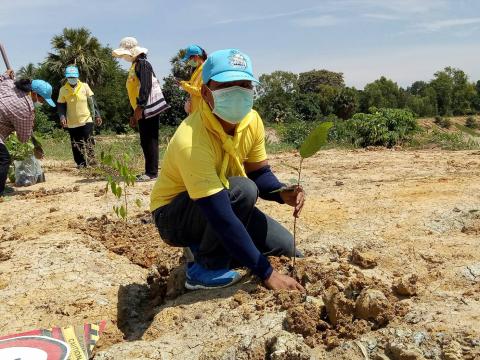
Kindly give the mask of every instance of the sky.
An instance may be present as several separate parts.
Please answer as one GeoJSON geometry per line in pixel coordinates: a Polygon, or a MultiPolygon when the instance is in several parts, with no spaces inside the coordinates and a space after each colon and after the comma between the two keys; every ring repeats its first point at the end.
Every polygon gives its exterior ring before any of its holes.
{"type": "Polygon", "coordinates": [[[78,1],[48,0],[0,0],[0,40],[4,45],[14,68],[43,61],[51,48],[50,39],[64,28],[85,26],[105,45],[116,48],[123,36],[135,36],[140,45],[149,49],[149,58],[159,78],[166,76],[170,70],[169,59],[180,49],[192,43],[198,44],[210,52],[225,48],[237,48],[251,56],[256,76],[278,70],[291,71],[297,73],[314,69],[325,69],[344,73],[346,85],[360,88],[384,75],[405,87],[417,80],[430,80],[435,72],[451,65],[464,70],[472,81],[480,80],[480,1],[476,0],[249,0],[236,1],[216,0],[178,0],[174,1],[156,0],[82,0],[78,1]]]}

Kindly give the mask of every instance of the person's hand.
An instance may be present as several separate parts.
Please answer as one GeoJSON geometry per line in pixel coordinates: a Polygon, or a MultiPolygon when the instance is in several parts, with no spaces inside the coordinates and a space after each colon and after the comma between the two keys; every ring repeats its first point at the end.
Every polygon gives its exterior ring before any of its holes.
{"type": "Polygon", "coordinates": [[[136,121],[133,115],[131,118],[130,116],[129,123],[130,127],[134,129],[137,127],[137,122],[138,124],[137,119],[136,121]]]}
{"type": "Polygon", "coordinates": [[[63,115],[60,119],[60,123],[62,127],[62,128],[66,128],[67,126],[67,121],[65,117],[63,115]]]}
{"type": "Polygon", "coordinates": [[[101,126],[102,124],[102,118],[99,116],[98,115],[95,119],[95,122],[97,126],[101,126]]]}
{"type": "Polygon", "coordinates": [[[134,112],[134,114],[133,116],[136,122],[138,122],[143,116],[143,108],[139,106],[137,106],[134,112]]]}
{"type": "Polygon", "coordinates": [[[39,160],[44,158],[44,152],[41,146],[35,146],[33,150],[34,155],[36,159],[40,159],[39,160]]]}
{"type": "Polygon", "coordinates": [[[264,284],[268,289],[273,290],[296,290],[300,291],[305,292],[305,290],[301,284],[300,284],[294,279],[289,276],[281,274],[274,269],[272,273],[265,281],[264,279],[264,284]]]}
{"type": "Polygon", "coordinates": [[[15,78],[15,73],[13,69],[7,69],[6,74],[10,79],[14,80],[15,78]]]}
{"type": "Polygon", "coordinates": [[[289,187],[280,192],[280,196],[285,203],[293,207],[294,207],[294,211],[293,216],[298,217],[304,205],[305,199],[305,192],[301,186],[295,185],[290,187],[289,187]]]}

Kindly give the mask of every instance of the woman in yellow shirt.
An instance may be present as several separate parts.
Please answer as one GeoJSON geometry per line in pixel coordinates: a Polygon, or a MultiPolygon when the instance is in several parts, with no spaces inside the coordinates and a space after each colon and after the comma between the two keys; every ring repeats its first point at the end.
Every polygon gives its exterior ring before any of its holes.
{"type": "Polygon", "coordinates": [[[179,84],[185,91],[189,93],[190,97],[187,101],[185,105],[185,110],[189,115],[197,110],[201,100],[202,74],[203,65],[207,58],[207,54],[204,49],[197,45],[191,45],[186,48],[186,52],[184,57],[183,57],[182,61],[187,62],[191,66],[196,68],[191,77],[189,81],[181,81],[179,84]]]}
{"type": "Polygon", "coordinates": [[[162,92],[160,83],[156,76],[152,66],[147,59],[148,49],[138,46],[138,41],[132,37],[124,37],[120,43],[120,48],[113,50],[112,54],[114,57],[121,58],[131,63],[126,83],[127,91],[131,106],[134,112],[130,120],[130,126],[134,128],[138,126],[140,137],[140,142],[143,152],[145,160],[145,173],[137,175],[137,181],[148,181],[156,179],[158,174],[159,154],[159,135],[160,113],[168,109],[169,107],[165,100],[162,92]]]}
{"type": "Polygon", "coordinates": [[[68,129],[70,136],[72,149],[74,160],[79,168],[96,164],[94,149],[95,141],[93,135],[94,125],[92,115],[94,116],[96,125],[100,126],[102,121],[98,107],[94,99],[94,94],[88,84],[80,81],[78,67],[74,65],[68,65],[65,70],[65,77],[67,81],[60,89],[57,102],[61,126],[68,129]]]}

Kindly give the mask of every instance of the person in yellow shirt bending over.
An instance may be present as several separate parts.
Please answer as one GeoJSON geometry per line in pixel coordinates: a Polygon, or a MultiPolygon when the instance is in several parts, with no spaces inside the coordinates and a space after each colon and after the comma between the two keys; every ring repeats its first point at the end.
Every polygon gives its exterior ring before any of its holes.
{"type": "Polygon", "coordinates": [[[300,187],[285,187],[271,171],[266,154],[264,125],[258,113],[253,108],[253,84],[258,82],[253,75],[251,61],[247,55],[234,48],[213,52],[205,62],[202,72],[201,100],[197,111],[188,116],[179,126],[169,143],[164,157],[161,171],[152,191],[150,208],[161,237],[168,245],[179,247],[189,247],[195,260],[188,264],[185,287],[189,289],[210,289],[228,286],[240,280],[240,274],[233,269],[239,266],[247,267],[270,289],[304,290],[302,286],[291,277],[280,274],[272,268],[267,256],[301,256],[300,252],[294,253],[293,237],[289,231],[255,206],[258,197],[294,207],[294,216],[298,216],[304,204],[304,190],[300,187]]]}
{"type": "Polygon", "coordinates": [[[185,52],[185,56],[183,57],[182,61],[186,62],[195,69],[189,81],[180,81],[179,84],[190,96],[185,105],[185,111],[189,114],[195,112],[198,108],[201,100],[202,74],[203,65],[207,58],[207,54],[204,49],[197,45],[191,45],[186,48],[185,52]]]}
{"type": "Polygon", "coordinates": [[[95,164],[93,128],[94,124],[92,119],[91,110],[94,115],[96,125],[100,126],[102,122],[99,110],[93,97],[94,95],[88,84],[84,83],[79,80],[79,71],[76,65],[66,66],[65,75],[67,82],[61,87],[57,103],[61,126],[68,129],[70,136],[73,155],[78,168],[95,164]]]}

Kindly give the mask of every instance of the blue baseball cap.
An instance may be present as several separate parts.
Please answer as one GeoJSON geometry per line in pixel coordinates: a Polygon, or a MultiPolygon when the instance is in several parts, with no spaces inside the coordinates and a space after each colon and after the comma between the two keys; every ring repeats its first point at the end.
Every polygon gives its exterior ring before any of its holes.
{"type": "Polygon", "coordinates": [[[188,61],[191,56],[197,55],[201,56],[203,53],[203,52],[202,48],[197,45],[192,44],[187,47],[185,51],[186,51],[185,55],[182,59],[183,63],[184,62],[188,61]]]}
{"type": "Polygon", "coordinates": [[[78,78],[79,76],[79,72],[78,67],[74,65],[69,65],[71,66],[67,66],[65,70],[65,77],[68,78],[78,78]]]}
{"type": "Polygon", "coordinates": [[[41,80],[35,79],[37,80],[33,80],[31,84],[32,90],[34,92],[41,96],[51,107],[55,107],[56,106],[54,102],[51,98],[52,94],[52,86],[47,82],[43,80],[41,80]]]}
{"type": "Polygon", "coordinates": [[[252,63],[250,57],[236,49],[225,49],[223,50],[216,51],[210,55],[204,64],[202,75],[203,83],[207,84],[210,79],[218,82],[226,82],[243,80],[247,80],[259,83],[259,82],[253,75],[252,63]]]}

